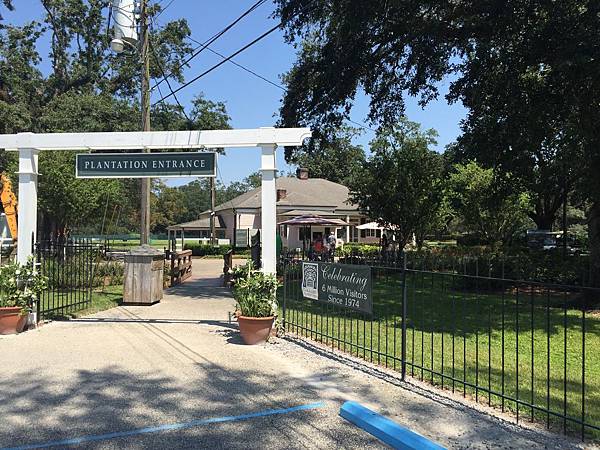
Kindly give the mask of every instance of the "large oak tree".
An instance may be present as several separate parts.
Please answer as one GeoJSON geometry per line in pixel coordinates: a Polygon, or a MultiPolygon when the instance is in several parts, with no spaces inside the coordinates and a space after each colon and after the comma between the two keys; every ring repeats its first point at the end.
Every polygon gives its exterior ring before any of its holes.
{"type": "Polygon", "coordinates": [[[541,226],[554,214],[563,197],[556,187],[556,178],[578,180],[578,189],[590,199],[589,222],[590,244],[595,273],[600,275],[600,176],[600,128],[596,125],[600,112],[600,40],[600,3],[592,0],[531,1],[519,0],[462,0],[445,2],[408,0],[362,2],[351,0],[276,0],[278,13],[284,23],[288,40],[300,45],[297,61],[286,78],[287,86],[281,109],[281,123],[285,125],[311,125],[326,135],[348,118],[356,94],[362,89],[370,98],[369,120],[374,124],[391,125],[404,114],[404,95],[418,96],[423,105],[439,95],[439,81],[450,79],[448,101],[462,101],[469,109],[469,116],[463,125],[471,144],[486,134],[490,141],[496,132],[500,142],[492,146],[479,145],[477,153],[489,152],[486,159],[504,171],[517,175],[520,167],[525,182],[527,173],[533,176],[529,187],[538,197],[533,216],[541,226]]]}

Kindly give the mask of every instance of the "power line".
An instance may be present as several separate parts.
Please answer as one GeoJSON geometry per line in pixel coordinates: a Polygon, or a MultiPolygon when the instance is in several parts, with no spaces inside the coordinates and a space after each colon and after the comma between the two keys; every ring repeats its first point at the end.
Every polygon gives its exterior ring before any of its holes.
{"type": "MultiPolygon", "coordinates": [[[[173,91],[172,87],[169,81],[159,60],[154,47],[150,39],[149,41],[151,52],[158,67],[164,79],[167,83],[168,87],[174,98],[177,104],[183,113],[189,123],[192,123],[184,108],[179,101],[177,97],[173,91]]],[[[162,92],[161,95],[162,98],[162,92]]]]}
{"type": "MultiPolygon", "coordinates": [[[[236,66],[258,78],[287,93],[287,88],[263,76],[235,61],[231,58],[227,61],[236,66]]],[[[192,37],[187,37],[192,41],[199,44],[204,46],[209,51],[224,59],[228,58],[211,48],[207,45],[201,43],[192,37]]],[[[362,128],[375,132],[377,131],[365,125],[348,118],[346,120],[362,128]]]]}
{"type": "MultiPolygon", "coordinates": [[[[155,19],[156,19],[166,10],[172,5],[175,0],[170,0],[170,2],[163,8],[162,8],[154,18],[155,19]]],[[[165,0],[161,0],[158,2],[158,6],[159,5],[165,0]]]]}
{"type": "MultiPolygon", "coordinates": [[[[240,64],[230,58],[229,61],[232,64],[240,68],[256,77],[257,77],[270,84],[284,91],[287,91],[287,89],[281,85],[271,80],[240,64]]],[[[209,46],[201,43],[195,39],[190,36],[188,39],[205,47],[209,51],[225,60],[227,58],[222,54],[209,47],[209,46]]]]}
{"type": "MultiPolygon", "coordinates": [[[[210,45],[223,34],[245,16],[264,3],[267,0],[260,0],[231,24],[222,31],[218,33],[204,42],[199,41],[190,36],[187,38],[199,45],[192,55],[184,62],[177,67],[180,68],[196,56],[205,49],[222,58],[222,61],[216,64],[191,80],[182,85],[174,91],[171,88],[171,93],[166,96],[161,95],[161,99],[154,103],[153,106],[162,102],[168,98],[175,95],[178,92],[211,72],[227,62],[231,63],[245,71],[287,93],[287,88],[277,83],[234,61],[233,58],[276,30],[284,24],[280,23],[264,33],[260,36],[248,44],[227,57],[211,48],[210,45]]],[[[361,128],[374,132],[375,130],[363,124],[348,118],[347,121],[361,128]]],[[[153,88],[158,86],[163,80],[168,82],[167,77],[163,77],[164,79],[156,83],[153,88]]]]}
{"type": "Polygon", "coordinates": [[[176,90],[164,97],[154,104],[155,105],[162,102],[176,93],[208,74],[216,69],[232,58],[236,56],[255,44],[278,29],[282,24],[278,24],[267,31],[261,35],[232,54],[213,66],[179,87],[176,90]]]}
{"type": "MultiPolygon", "coordinates": [[[[245,17],[266,2],[266,0],[257,0],[249,9],[244,12],[237,18],[223,29],[215,34],[206,41],[204,43],[200,43],[200,46],[193,50],[192,54],[186,60],[179,64],[176,70],[178,70],[184,66],[197,56],[206,48],[205,46],[213,43],[222,36],[239,22],[245,17]]],[[[158,85],[162,83],[162,80],[155,84],[152,88],[153,89],[158,85]]],[[[168,76],[172,76],[172,73],[168,76]]]]}

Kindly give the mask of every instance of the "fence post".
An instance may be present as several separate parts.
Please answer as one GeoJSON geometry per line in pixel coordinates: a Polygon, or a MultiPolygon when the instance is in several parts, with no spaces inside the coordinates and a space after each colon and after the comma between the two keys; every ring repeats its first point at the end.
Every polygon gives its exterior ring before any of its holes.
{"type": "MultiPolygon", "coordinates": [[[[41,258],[41,252],[40,243],[34,243],[32,239],[32,246],[35,250],[35,259],[37,267],[37,270],[42,271],[41,258]]],[[[41,301],[41,293],[38,292],[35,306],[36,308],[35,323],[36,327],[40,321],[41,301]]]]}
{"type": "Polygon", "coordinates": [[[175,264],[176,250],[174,254],[174,252],[171,252],[170,256],[171,262],[171,266],[170,264],[171,270],[171,284],[170,282],[171,287],[175,285],[175,264]]]}
{"type": "Polygon", "coordinates": [[[403,251],[403,282],[402,305],[402,322],[401,345],[401,378],[404,382],[406,374],[406,332],[407,326],[406,322],[407,318],[407,258],[406,253],[407,252],[403,251]]]}
{"type": "Polygon", "coordinates": [[[282,314],[282,326],[285,334],[286,330],[286,308],[287,286],[287,275],[288,269],[287,265],[284,260],[283,267],[283,291],[282,314]]]}

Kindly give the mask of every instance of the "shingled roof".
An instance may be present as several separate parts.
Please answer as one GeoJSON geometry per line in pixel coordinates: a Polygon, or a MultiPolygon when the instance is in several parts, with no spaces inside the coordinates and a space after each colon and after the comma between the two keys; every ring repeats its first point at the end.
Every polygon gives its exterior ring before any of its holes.
{"type": "MultiPolygon", "coordinates": [[[[349,203],[349,190],[346,186],[323,179],[319,178],[311,178],[303,180],[293,177],[281,177],[276,179],[276,187],[278,190],[282,189],[286,191],[286,196],[277,202],[277,206],[289,206],[295,208],[326,208],[332,210],[336,210],[353,211],[358,209],[357,205],[349,203]]],[[[261,207],[261,188],[259,187],[237,197],[220,205],[216,206],[215,211],[220,211],[234,208],[239,209],[253,209],[261,207]]]]}

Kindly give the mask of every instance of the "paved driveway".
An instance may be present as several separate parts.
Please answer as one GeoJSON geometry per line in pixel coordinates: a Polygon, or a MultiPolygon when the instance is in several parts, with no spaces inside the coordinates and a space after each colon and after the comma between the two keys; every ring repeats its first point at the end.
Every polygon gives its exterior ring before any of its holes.
{"type": "Polygon", "coordinates": [[[161,304],[150,307],[120,307],[79,320],[53,323],[21,335],[0,338],[1,371],[0,410],[0,448],[43,444],[70,445],[87,448],[382,448],[382,443],[338,417],[339,407],[347,398],[363,402],[449,447],[463,448],[510,447],[517,448],[574,447],[576,443],[539,432],[524,430],[409,386],[399,386],[374,372],[355,370],[333,356],[279,338],[264,346],[242,346],[235,325],[228,323],[227,313],[233,309],[233,301],[227,291],[217,285],[221,261],[195,262],[195,277],[178,287],[171,289],[161,304]]]}

